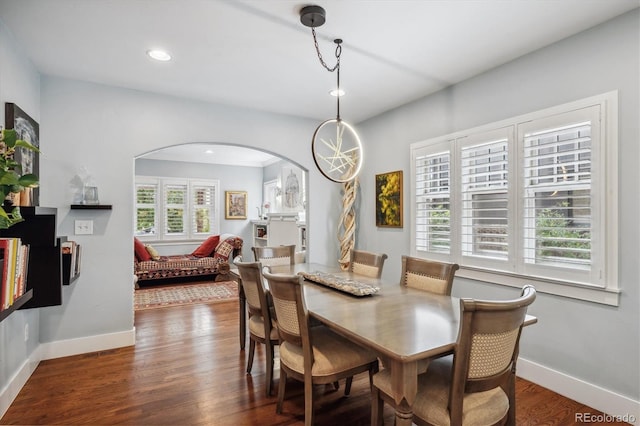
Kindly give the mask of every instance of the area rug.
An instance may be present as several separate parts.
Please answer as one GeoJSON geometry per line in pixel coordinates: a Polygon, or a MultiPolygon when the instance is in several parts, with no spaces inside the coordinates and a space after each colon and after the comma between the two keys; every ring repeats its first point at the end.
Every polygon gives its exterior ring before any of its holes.
{"type": "Polygon", "coordinates": [[[144,288],[136,289],[134,293],[134,310],[142,310],[167,307],[181,305],[224,302],[225,301],[237,300],[238,294],[238,289],[236,281],[223,281],[218,282],[174,285],[149,288],[144,288]]]}

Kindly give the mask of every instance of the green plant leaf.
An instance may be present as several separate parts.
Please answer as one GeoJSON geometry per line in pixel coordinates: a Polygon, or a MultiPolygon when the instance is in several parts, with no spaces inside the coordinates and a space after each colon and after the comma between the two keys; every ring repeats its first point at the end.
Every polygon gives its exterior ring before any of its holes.
{"type": "Polygon", "coordinates": [[[24,140],[17,140],[15,143],[15,147],[20,147],[33,151],[40,153],[41,151],[35,146],[28,142],[24,140]]]}
{"type": "Polygon", "coordinates": [[[6,229],[20,222],[24,221],[21,215],[19,207],[13,207],[10,212],[5,211],[5,209],[0,207],[0,229],[6,229]]]}
{"type": "Polygon", "coordinates": [[[0,185],[11,186],[19,184],[18,175],[13,172],[5,172],[4,174],[0,175],[0,185]]]}
{"type": "Polygon", "coordinates": [[[7,147],[11,148],[15,147],[16,143],[17,137],[16,131],[13,129],[2,129],[2,138],[7,147]]]}
{"type": "Polygon", "coordinates": [[[29,188],[29,187],[33,188],[38,186],[39,182],[38,176],[34,174],[25,174],[19,178],[19,185],[23,186],[25,188],[29,188]]]}

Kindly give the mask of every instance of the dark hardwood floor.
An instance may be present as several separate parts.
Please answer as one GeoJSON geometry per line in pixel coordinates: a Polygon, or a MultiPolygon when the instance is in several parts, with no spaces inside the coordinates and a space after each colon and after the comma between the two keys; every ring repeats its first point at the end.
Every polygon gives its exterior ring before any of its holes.
{"type": "MultiPolygon", "coordinates": [[[[252,374],[245,374],[245,352],[239,350],[238,333],[238,303],[232,302],[173,307],[136,312],[135,321],[137,342],[135,346],[45,361],[41,363],[1,420],[0,424],[41,425],[270,425],[300,425],[305,420],[302,388],[296,381],[287,385],[287,396],[281,416],[275,413],[276,391],[269,399],[265,395],[264,346],[258,346],[252,374]]],[[[598,413],[591,409],[520,378],[517,383],[518,425],[575,425],[575,413],[598,413]]],[[[370,417],[370,397],[367,374],[355,378],[350,396],[343,397],[343,382],[339,391],[326,388],[317,388],[316,419],[318,425],[368,425],[370,417]]],[[[385,406],[385,424],[393,425],[393,411],[385,406]]],[[[276,359],[276,389],[279,375],[276,359]]]]}

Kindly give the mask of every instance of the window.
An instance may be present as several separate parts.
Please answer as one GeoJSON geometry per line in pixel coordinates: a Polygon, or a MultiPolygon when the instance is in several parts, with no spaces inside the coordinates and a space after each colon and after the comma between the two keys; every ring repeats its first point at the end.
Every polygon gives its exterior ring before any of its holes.
{"type": "Polygon", "coordinates": [[[416,248],[420,251],[443,254],[450,255],[451,243],[450,208],[450,171],[451,157],[449,149],[441,144],[424,150],[418,154],[415,160],[416,171],[415,175],[416,193],[415,203],[416,221],[416,248]]]}
{"type": "Polygon", "coordinates": [[[617,259],[617,93],[610,93],[411,145],[412,177],[412,255],[455,262],[461,265],[459,275],[480,280],[517,286],[531,281],[541,291],[614,305],[618,304],[617,259]]]}
{"type": "Polygon", "coordinates": [[[219,181],[208,181],[157,177],[159,178],[136,177],[136,194],[135,233],[138,237],[156,240],[179,240],[202,239],[212,234],[219,233],[219,208],[218,203],[219,181]]]}

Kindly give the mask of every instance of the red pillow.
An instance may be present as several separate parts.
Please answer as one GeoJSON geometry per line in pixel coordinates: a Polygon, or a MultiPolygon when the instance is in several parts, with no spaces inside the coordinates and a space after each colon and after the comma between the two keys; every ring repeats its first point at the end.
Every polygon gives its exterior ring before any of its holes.
{"type": "Polygon", "coordinates": [[[135,255],[139,261],[147,261],[152,260],[152,259],[150,255],[141,241],[135,237],[134,238],[134,251],[135,255]]]}
{"type": "Polygon", "coordinates": [[[193,256],[200,257],[209,257],[213,252],[218,244],[220,240],[220,235],[211,236],[200,245],[192,254],[193,256]]]}

